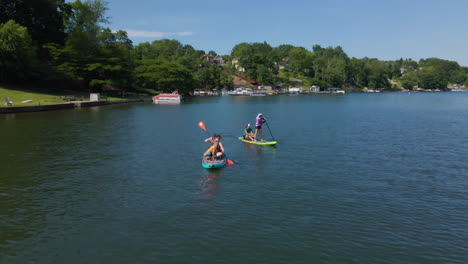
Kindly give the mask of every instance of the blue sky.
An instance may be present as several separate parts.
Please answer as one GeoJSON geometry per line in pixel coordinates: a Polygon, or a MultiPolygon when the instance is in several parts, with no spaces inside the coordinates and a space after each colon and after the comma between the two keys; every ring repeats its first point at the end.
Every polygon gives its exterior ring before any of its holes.
{"type": "Polygon", "coordinates": [[[288,44],[305,47],[310,50],[313,45],[318,44],[322,46],[341,46],[350,57],[370,57],[385,60],[393,60],[401,57],[416,59],[435,57],[459,62],[463,66],[468,66],[468,21],[466,14],[468,7],[468,0],[394,0],[390,1],[372,0],[293,0],[271,1],[241,0],[233,1],[211,0],[108,0],[108,10],[106,14],[110,17],[110,28],[114,30],[126,30],[134,44],[166,38],[176,39],[183,43],[205,51],[213,50],[219,54],[229,54],[235,45],[242,42],[266,42],[273,46],[288,44]]]}

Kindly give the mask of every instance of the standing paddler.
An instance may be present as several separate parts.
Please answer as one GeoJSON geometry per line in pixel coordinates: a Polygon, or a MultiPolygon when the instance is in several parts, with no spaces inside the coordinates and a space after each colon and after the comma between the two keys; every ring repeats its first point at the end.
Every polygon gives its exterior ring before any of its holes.
{"type": "Polygon", "coordinates": [[[266,121],[266,120],[261,113],[259,113],[256,118],[256,127],[254,137],[256,141],[257,137],[257,134],[260,134],[260,140],[264,140],[262,138],[262,126],[266,121]]]}

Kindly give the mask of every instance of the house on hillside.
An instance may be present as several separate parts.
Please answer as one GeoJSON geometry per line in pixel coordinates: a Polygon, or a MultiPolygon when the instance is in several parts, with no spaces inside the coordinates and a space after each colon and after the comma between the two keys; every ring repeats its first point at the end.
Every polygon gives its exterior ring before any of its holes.
{"type": "Polygon", "coordinates": [[[240,66],[239,64],[239,60],[237,59],[233,59],[231,63],[232,63],[232,64],[235,68],[237,71],[242,72],[246,72],[246,69],[245,68],[240,66]]]}
{"type": "Polygon", "coordinates": [[[215,63],[217,65],[221,65],[225,63],[224,59],[221,57],[223,56],[217,55],[213,58],[213,63],[215,63]]]}
{"type": "Polygon", "coordinates": [[[209,54],[206,54],[202,55],[203,60],[207,62],[211,62],[213,57],[213,56],[209,54]]]}
{"type": "Polygon", "coordinates": [[[311,92],[320,92],[320,86],[316,85],[312,85],[310,89],[311,92]]]}
{"type": "Polygon", "coordinates": [[[224,64],[225,61],[224,60],[222,57],[223,56],[218,55],[214,56],[210,54],[204,54],[203,56],[203,60],[207,62],[214,63],[212,64],[220,65],[224,64]]]}

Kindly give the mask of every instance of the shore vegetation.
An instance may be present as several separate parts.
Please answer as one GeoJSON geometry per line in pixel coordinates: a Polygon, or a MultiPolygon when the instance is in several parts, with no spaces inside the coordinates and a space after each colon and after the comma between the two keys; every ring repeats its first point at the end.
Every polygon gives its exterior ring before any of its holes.
{"type": "Polygon", "coordinates": [[[310,48],[285,44],[274,47],[266,42],[240,43],[234,46],[230,54],[219,55],[212,51],[206,52],[175,40],[163,39],[134,45],[124,30],[111,30],[108,26],[111,18],[106,16],[107,2],[103,0],[37,0],[33,1],[3,0],[0,6],[0,80],[2,97],[13,97],[18,101],[35,99],[42,103],[59,102],[54,97],[64,96],[71,90],[79,97],[88,97],[90,92],[132,94],[144,91],[151,95],[160,92],[171,92],[177,88],[182,95],[190,93],[197,89],[208,90],[231,89],[238,80],[244,81],[244,87],[264,86],[309,88],[314,85],[322,88],[335,87],[355,91],[370,89],[389,90],[402,89],[445,89],[449,86],[468,86],[468,67],[460,66],[457,62],[436,58],[428,58],[417,61],[407,58],[385,61],[374,58],[359,58],[349,57],[341,46],[325,47],[311,44],[310,48]],[[23,97],[25,84],[35,83],[33,91],[23,97]],[[48,98],[40,96],[48,92],[38,87],[47,87],[54,91],[48,98]],[[10,87],[22,87],[23,91],[14,92],[10,87]]]}

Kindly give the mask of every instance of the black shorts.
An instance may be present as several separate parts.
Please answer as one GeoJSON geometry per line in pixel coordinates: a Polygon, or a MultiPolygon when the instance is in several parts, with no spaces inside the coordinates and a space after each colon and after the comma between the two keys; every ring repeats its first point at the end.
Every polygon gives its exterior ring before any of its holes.
{"type": "Polygon", "coordinates": [[[256,129],[262,129],[262,126],[256,126],[256,129]]]}

